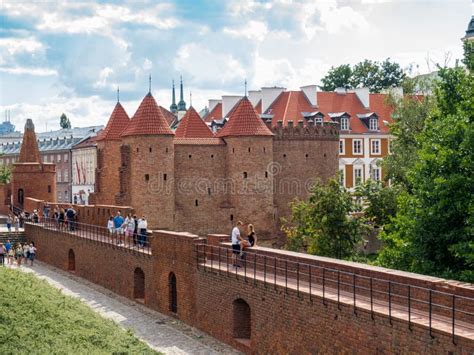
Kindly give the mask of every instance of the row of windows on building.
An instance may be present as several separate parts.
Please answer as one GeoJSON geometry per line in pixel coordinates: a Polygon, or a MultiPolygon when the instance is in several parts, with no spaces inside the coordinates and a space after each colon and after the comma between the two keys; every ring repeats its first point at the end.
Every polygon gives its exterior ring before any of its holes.
{"type": "MultiPolygon", "coordinates": [[[[42,156],[43,162],[58,163],[65,162],[65,163],[69,162],[69,154],[65,153],[67,154],[52,154],[44,155],[42,156]]],[[[10,165],[18,161],[18,156],[14,156],[16,157],[7,157],[4,159],[0,159],[0,164],[10,165]]]]}
{"type": "MultiPolygon", "coordinates": [[[[350,130],[350,123],[349,118],[345,117],[344,116],[341,120],[340,129],[344,131],[346,131],[350,130]]],[[[372,131],[378,131],[379,127],[378,123],[378,119],[374,118],[373,118],[369,120],[369,130],[372,131]]]]}
{"type": "MultiPolygon", "coordinates": [[[[364,181],[363,176],[363,166],[354,166],[353,169],[353,176],[354,186],[358,186],[359,185],[364,181]]],[[[381,167],[372,165],[370,169],[370,177],[372,180],[379,181],[381,180],[381,167]]],[[[342,186],[345,186],[346,174],[345,170],[346,169],[342,168],[339,171],[339,181],[342,186]]]]}
{"type": "MultiPolygon", "coordinates": [[[[352,142],[352,154],[357,155],[363,155],[363,139],[353,139],[352,142]]],[[[381,140],[379,139],[371,139],[370,142],[370,154],[375,155],[380,155],[381,153],[381,140]]],[[[344,138],[339,141],[339,154],[343,155],[346,154],[346,149],[345,142],[344,138]]]]}

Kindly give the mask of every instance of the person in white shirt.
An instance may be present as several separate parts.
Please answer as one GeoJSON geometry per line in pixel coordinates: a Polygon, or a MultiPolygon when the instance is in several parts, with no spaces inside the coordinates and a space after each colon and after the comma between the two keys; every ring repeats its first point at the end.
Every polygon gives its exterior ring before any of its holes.
{"type": "Polygon", "coordinates": [[[110,236],[113,237],[115,231],[114,218],[115,217],[111,216],[108,221],[107,224],[107,228],[109,231],[110,236]]]}
{"type": "Polygon", "coordinates": [[[232,256],[233,266],[238,267],[240,267],[237,262],[237,255],[240,254],[241,250],[241,246],[240,244],[243,239],[242,238],[240,234],[240,231],[239,226],[240,226],[244,225],[242,221],[238,221],[236,225],[232,230],[231,234],[232,252],[232,256]]]}
{"type": "Polygon", "coordinates": [[[138,222],[139,238],[139,245],[143,247],[143,246],[147,244],[147,221],[144,215],[142,218],[140,218],[138,222]]]}
{"type": "MultiPolygon", "coordinates": [[[[36,253],[37,248],[35,247],[34,242],[31,242],[29,246],[29,253],[30,265],[33,266],[34,261],[36,253]]],[[[26,265],[26,262],[25,263],[26,265]]]]}

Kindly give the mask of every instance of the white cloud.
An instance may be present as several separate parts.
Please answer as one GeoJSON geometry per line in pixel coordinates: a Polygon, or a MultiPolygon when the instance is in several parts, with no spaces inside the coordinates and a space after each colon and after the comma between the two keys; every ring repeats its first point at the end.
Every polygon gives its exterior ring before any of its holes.
{"type": "Polygon", "coordinates": [[[96,88],[105,88],[107,85],[107,80],[109,77],[114,71],[113,69],[109,67],[106,67],[102,69],[99,74],[99,79],[95,82],[93,86],[96,88]]]}
{"type": "Polygon", "coordinates": [[[28,38],[0,38],[0,50],[8,52],[11,56],[19,53],[33,53],[39,51],[44,51],[44,45],[32,36],[28,38]]]}
{"type": "Polygon", "coordinates": [[[57,76],[58,74],[57,70],[46,68],[42,68],[36,67],[32,68],[24,67],[0,67],[0,72],[17,75],[23,75],[44,76],[57,76]]]}
{"type": "Polygon", "coordinates": [[[243,37],[247,38],[251,40],[263,41],[268,33],[268,29],[266,24],[264,22],[252,20],[244,24],[239,27],[233,27],[235,28],[227,27],[223,27],[223,33],[228,34],[234,37],[243,37]]]}
{"type": "Polygon", "coordinates": [[[148,71],[152,69],[153,65],[152,61],[147,58],[145,58],[143,65],[143,67],[142,65],[144,71],[148,71]]]}

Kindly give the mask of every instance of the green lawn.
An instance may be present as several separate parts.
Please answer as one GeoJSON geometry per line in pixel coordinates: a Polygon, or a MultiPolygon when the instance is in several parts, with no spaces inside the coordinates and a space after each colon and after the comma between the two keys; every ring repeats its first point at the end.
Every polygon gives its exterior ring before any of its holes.
{"type": "Polygon", "coordinates": [[[145,344],[137,339],[130,331],[125,331],[111,321],[103,318],[78,300],[62,294],[56,289],[43,280],[38,279],[33,275],[10,269],[0,267],[0,354],[16,354],[20,353],[49,354],[153,354],[157,354],[145,344]]]}

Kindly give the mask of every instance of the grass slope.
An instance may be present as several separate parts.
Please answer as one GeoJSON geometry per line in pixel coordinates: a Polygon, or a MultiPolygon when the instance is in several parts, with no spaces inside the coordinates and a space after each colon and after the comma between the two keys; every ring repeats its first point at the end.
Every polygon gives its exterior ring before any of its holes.
{"type": "Polygon", "coordinates": [[[110,320],[104,319],[78,300],[72,297],[66,296],[43,280],[38,279],[33,275],[10,269],[0,267],[0,354],[36,353],[47,354],[109,354],[114,353],[129,354],[157,354],[153,350],[133,336],[131,332],[122,329],[110,320]]]}

